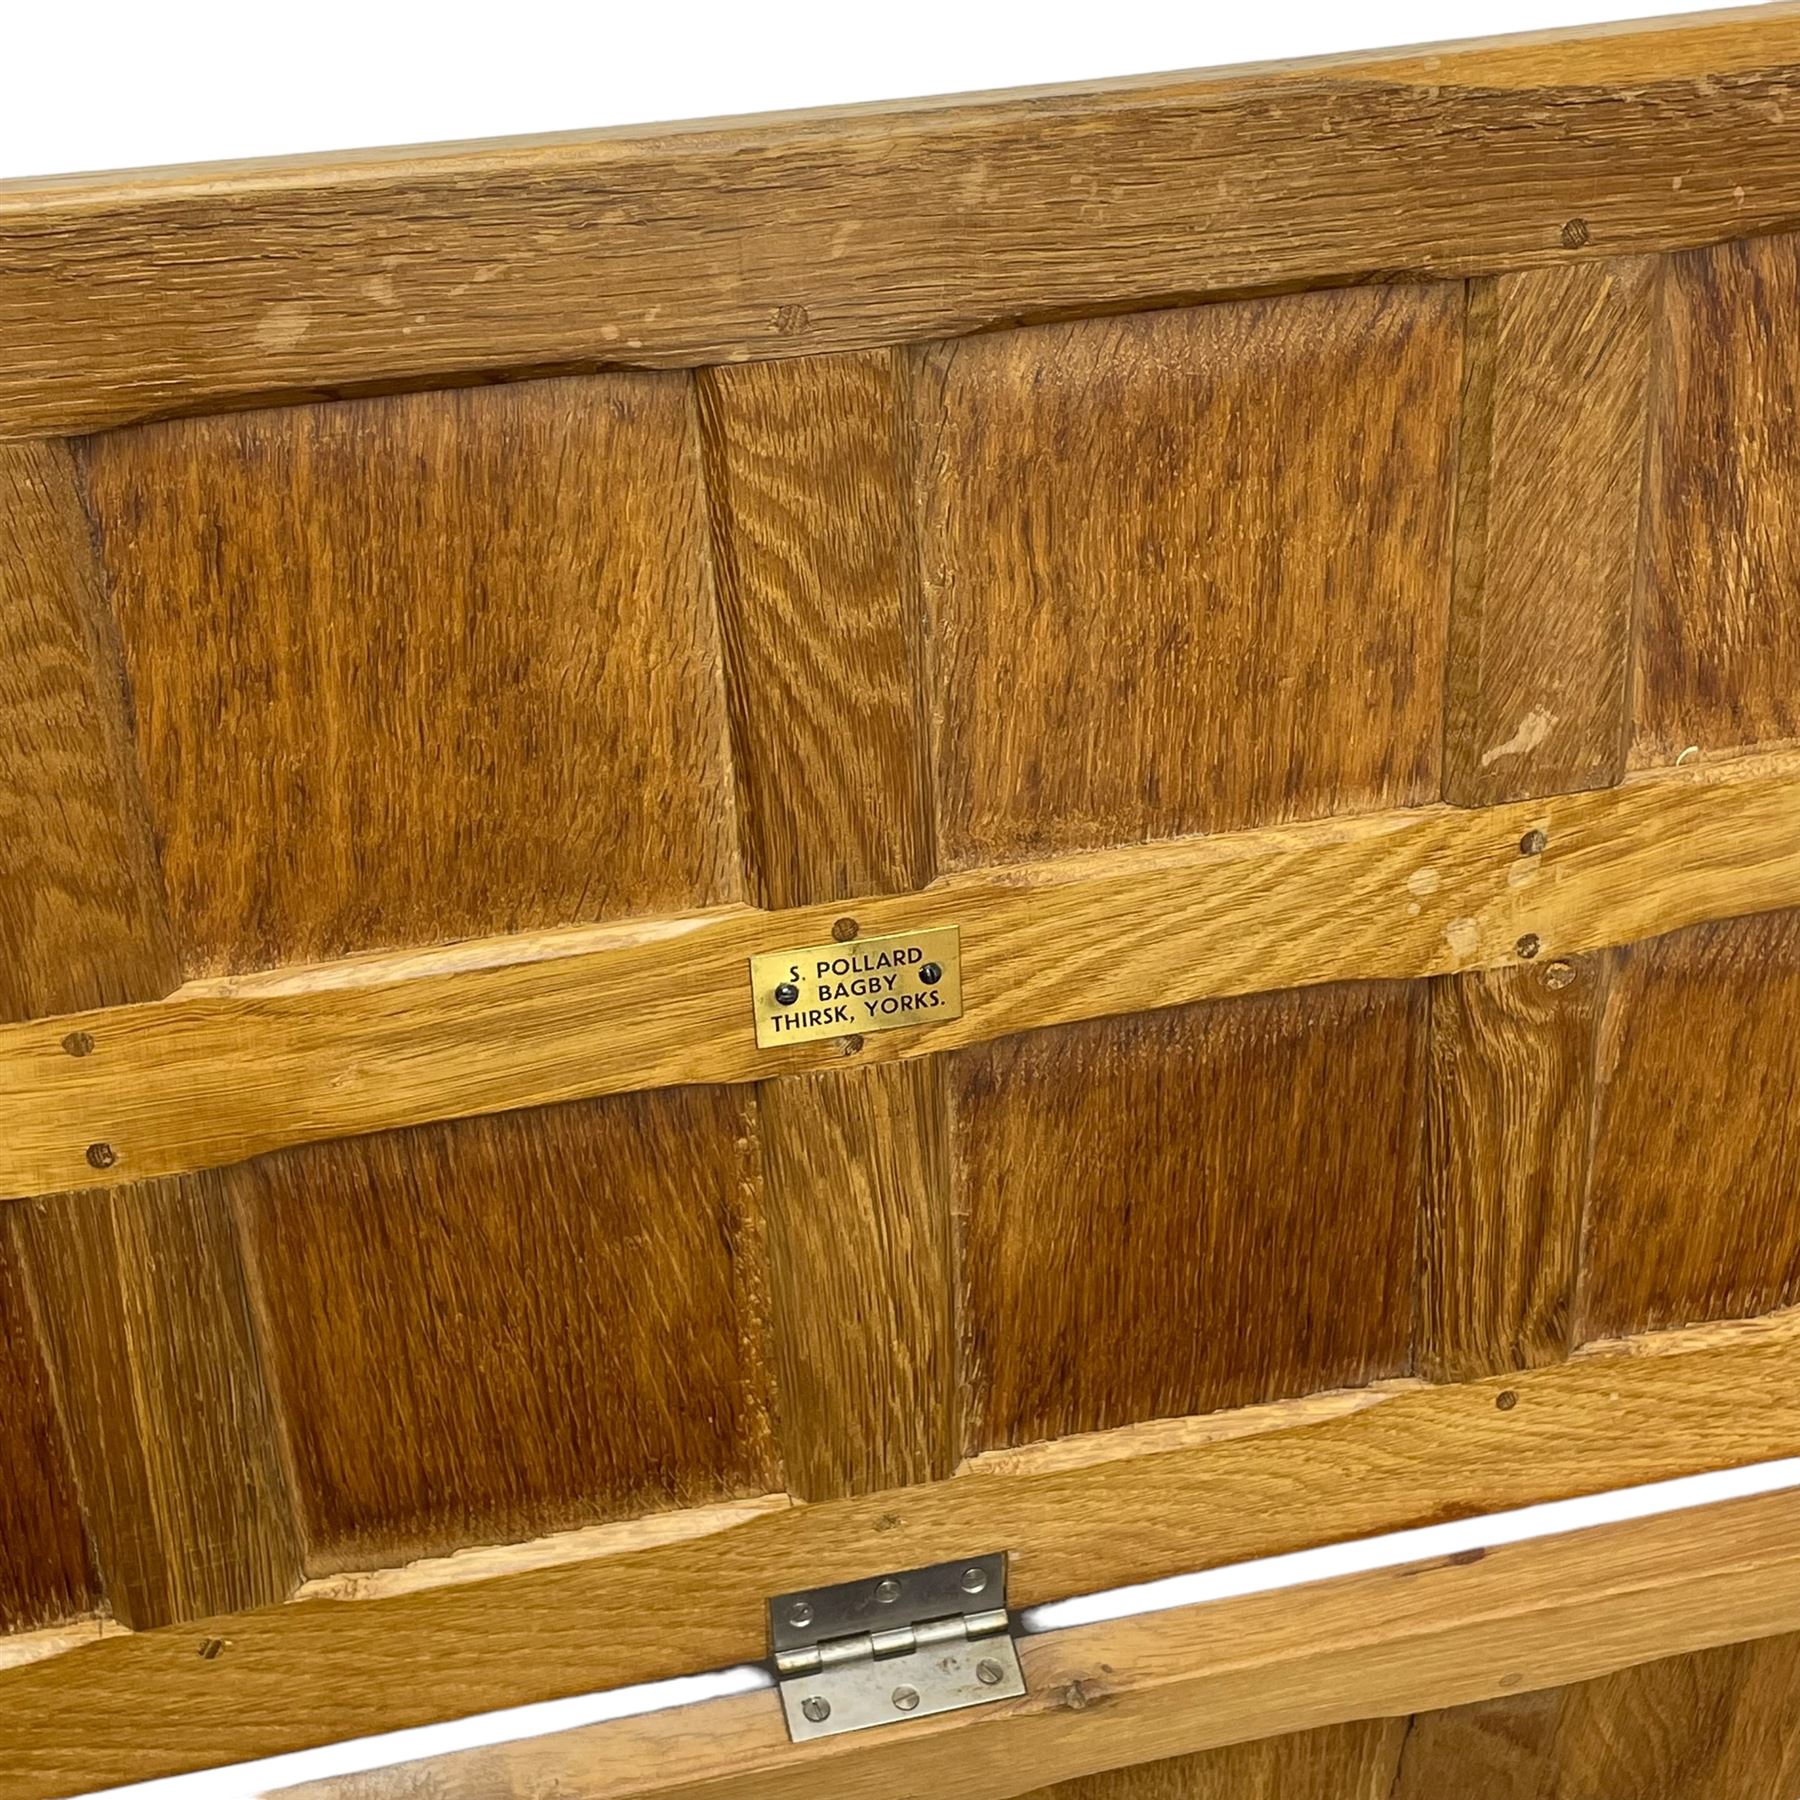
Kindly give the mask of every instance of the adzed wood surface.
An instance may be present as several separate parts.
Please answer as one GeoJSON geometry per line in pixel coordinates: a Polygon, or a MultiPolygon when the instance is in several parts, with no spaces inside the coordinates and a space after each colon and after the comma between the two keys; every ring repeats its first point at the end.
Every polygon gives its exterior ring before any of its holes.
{"type": "Polygon", "coordinates": [[[935,347],[918,359],[914,404],[919,435],[920,557],[939,672],[941,821],[946,866],[957,867],[1423,802],[1437,795],[1455,448],[1461,309],[1453,286],[1325,292],[996,333],[935,347]]]}
{"type": "Polygon", "coordinates": [[[1426,991],[1417,984],[1357,984],[1239,999],[1007,1038],[952,1058],[963,1246],[965,1377],[972,1395],[965,1447],[973,1452],[1173,1415],[1201,1414],[1331,1388],[1355,1387],[1410,1371],[1426,991]]]}
{"type": "Polygon", "coordinates": [[[582,1523],[688,1505],[775,1487],[763,1346],[767,1284],[754,1202],[755,1137],[743,1090],[711,1088],[639,1095],[294,1149],[232,1172],[295,1477],[309,1575],[394,1564],[472,1544],[515,1541],[582,1523]]]}
{"type": "MultiPolygon", "coordinates": [[[[480,1711],[732,1664],[764,1654],[766,1595],[955,1556],[973,1541],[1004,1542],[1011,1552],[1009,1595],[1019,1605],[1462,1516],[1795,1454],[1800,1441],[1800,1319],[1783,1318],[1631,1341],[1557,1366],[1464,1385],[1405,1387],[1351,1411],[1321,1411],[1315,1398],[1259,1411],[1257,1431],[1154,1454],[1160,1426],[1137,1427],[1090,1445],[1088,1458],[757,1514],[705,1538],[363,1600],[314,1598],[95,1644],[0,1674],[0,1798],[26,1800],[250,1758],[480,1711]],[[216,1637],[226,1649],[202,1658],[196,1647],[216,1637]]],[[[1791,1603],[1800,1585],[1764,1570],[1740,1605],[1722,1590],[1720,1640],[1753,1632],[1756,1605],[1791,1603]]],[[[1604,1646],[1604,1636],[1578,1606],[1559,1641],[1586,1655],[1604,1646]]],[[[1584,1672],[1528,1661],[1485,1665],[1539,1671],[1529,1682],[1569,1680],[1584,1672]]],[[[1232,1735],[1247,1737],[1319,1721],[1246,1718],[1232,1735]]],[[[1113,1762],[1202,1746],[1133,1741],[1113,1762]]],[[[1678,1539],[1697,1582],[1701,1567],[1690,1522],[1678,1539]]],[[[1414,1676],[1430,1659],[1415,1648],[1393,1664],[1414,1676]]],[[[1641,1656],[1694,1646],[1656,1641],[1641,1656]]],[[[1365,1599],[1358,1641],[1370,1641],[1365,1599]]]]}
{"type": "Polygon", "coordinates": [[[626,375],[180,421],[90,440],[86,471],[131,679],[138,741],[185,973],[235,972],[362,951],[713,904],[741,898],[716,624],[707,576],[706,521],[689,384],[676,376],[626,375]]]}
{"type": "Polygon", "coordinates": [[[1755,1315],[1800,1296],[1800,916],[1786,912],[1701,927],[1616,951],[1600,1042],[1581,1323],[1583,1336],[1607,1336],[1697,1321],[1755,1315]]]}
{"type": "Polygon", "coordinates": [[[268,397],[462,380],[555,367],[704,365],[869,349],[1039,318],[1413,274],[1452,278],[1703,244],[1793,225],[1800,150],[1785,122],[1800,58],[1800,20],[1781,6],[1480,44],[1334,58],[1248,72],[1199,72],[965,101],[929,101],[791,117],[150,173],[0,183],[0,435],[70,431],[268,397]]]}
{"type": "MultiPolygon", "coordinates": [[[[1407,978],[1565,956],[1733,914],[1800,905],[1800,782],[1786,753],[1644,774],[1618,788],[1481,809],[1418,808],[1143,847],[943,879],[922,893],[858,902],[862,934],[955,922],[963,928],[964,1016],[928,1032],[874,1034],[854,1054],[863,1061],[906,1059],[1038,1028],[1251,991],[1340,980],[1407,978]],[[1545,833],[1543,853],[1520,854],[1525,832],[1545,833]]],[[[168,1001],[0,1028],[0,1191],[43,1194],[240,1160],[285,1144],[653,1086],[758,1080],[847,1061],[841,1042],[758,1051],[744,969],[752,953],[828,940],[842,909],[812,906],[775,914],[733,909],[579,933],[537,935],[186,987],[168,1001]],[[93,1038],[93,1054],[71,1057],[62,1043],[75,1030],[93,1038]],[[98,1170],[86,1151],[99,1142],[114,1160],[98,1170]]]]}

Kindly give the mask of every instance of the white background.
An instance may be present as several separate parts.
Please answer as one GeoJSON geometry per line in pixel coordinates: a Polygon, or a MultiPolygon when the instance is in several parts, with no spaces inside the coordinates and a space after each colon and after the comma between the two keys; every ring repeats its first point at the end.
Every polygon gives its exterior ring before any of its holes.
{"type": "Polygon", "coordinates": [[[753,3],[588,0],[203,0],[0,0],[0,177],[579,128],[1085,79],[1701,10],[1708,0],[1185,0],[1006,0],[759,0],[753,3]]]}

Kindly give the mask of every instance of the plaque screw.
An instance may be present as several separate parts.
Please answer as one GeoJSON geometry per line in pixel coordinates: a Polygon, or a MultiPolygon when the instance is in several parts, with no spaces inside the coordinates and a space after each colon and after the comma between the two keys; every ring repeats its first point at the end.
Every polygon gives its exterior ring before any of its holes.
{"type": "Polygon", "coordinates": [[[1000,1664],[992,1659],[983,1659],[978,1663],[976,1672],[979,1680],[986,1685],[997,1685],[1003,1678],[1004,1672],[1000,1664]]]}
{"type": "Polygon", "coordinates": [[[943,971],[940,965],[935,962],[928,962],[921,967],[919,974],[921,982],[929,986],[934,986],[941,980],[943,971]]]}
{"type": "Polygon", "coordinates": [[[789,982],[783,982],[774,989],[774,997],[778,1004],[785,1006],[792,1006],[797,1000],[800,994],[797,986],[789,982]]]}
{"type": "Polygon", "coordinates": [[[881,1581],[875,1589],[875,1599],[884,1604],[890,1604],[899,1598],[901,1591],[900,1583],[889,1578],[881,1581]]]}
{"type": "Polygon", "coordinates": [[[810,1604],[802,1600],[794,1602],[789,1609],[789,1622],[796,1627],[803,1627],[811,1623],[814,1617],[814,1611],[810,1604]]]}
{"type": "Polygon", "coordinates": [[[902,1686],[894,1689],[891,1697],[893,1705],[900,1711],[909,1712],[917,1708],[921,1699],[917,1690],[909,1686],[902,1686]]]}
{"type": "Polygon", "coordinates": [[[988,1578],[984,1570],[978,1567],[972,1566],[964,1570],[960,1583],[962,1590],[970,1594],[978,1594],[986,1588],[988,1578]]]}
{"type": "Polygon", "coordinates": [[[809,1696],[802,1700],[802,1712],[808,1721],[819,1724],[828,1718],[831,1710],[829,1702],[821,1696],[809,1696]]]}

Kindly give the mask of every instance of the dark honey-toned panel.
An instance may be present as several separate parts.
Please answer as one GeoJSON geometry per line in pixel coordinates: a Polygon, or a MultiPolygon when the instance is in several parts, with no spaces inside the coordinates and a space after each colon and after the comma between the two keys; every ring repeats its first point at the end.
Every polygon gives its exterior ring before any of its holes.
{"type": "Polygon", "coordinates": [[[87,452],[91,494],[121,625],[166,883],[187,972],[238,970],[365,949],[706,904],[739,892],[724,713],[690,384],[681,376],[616,375],[191,419],[98,438],[87,452]]]}
{"type": "Polygon", "coordinates": [[[1445,729],[1444,797],[1460,804],[1476,805],[1611,784],[1626,766],[1628,653],[1639,546],[1647,380],[1658,266],[1647,258],[1514,273],[1470,284],[1445,729]]]}
{"type": "Polygon", "coordinates": [[[1234,1000],[1023,1035],[955,1055],[952,1078],[971,1416],[966,1436],[970,1451],[1363,1383],[1407,1370],[1411,1337],[1426,992],[1424,984],[1351,984],[1234,1000]]]}
{"type": "Polygon", "coordinates": [[[39,1320],[69,1425],[73,1455],[113,1614],[137,1629],[284,1599],[300,1581],[299,1552],[286,1476],[279,1457],[223,1175],[211,1172],[13,1206],[10,1210],[38,1297],[39,1320]]]}
{"type": "Polygon", "coordinates": [[[881,353],[710,369],[700,379],[747,875],[761,904],[778,907],[922,887],[934,873],[927,737],[921,689],[922,636],[911,525],[902,358],[881,353]]]}
{"type": "Polygon", "coordinates": [[[1358,1721],[1112,1771],[1034,1791],[1024,1800],[1389,1800],[1408,1723],[1399,1718],[1358,1721]]]}
{"type": "Polygon", "coordinates": [[[1422,801],[1437,797],[1462,321],[1461,290],[1448,286],[1316,293],[992,334],[930,349],[916,361],[922,568],[938,665],[943,853],[952,866],[1422,801]]]}
{"type": "Polygon", "coordinates": [[[7,1228],[0,1218],[0,1420],[0,1634],[45,1625],[96,1609],[102,1599],[83,1528],[74,1479],[7,1228]]]}
{"type": "Polygon", "coordinates": [[[1440,1380],[1464,1380],[1556,1361],[1569,1351],[1590,1138],[1595,1038],[1604,986],[1605,958],[1587,955],[1433,981],[1417,1352],[1421,1372],[1440,1380]]]}
{"type": "Polygon", "coordinates": [[[1691,745],[1706,750],[1800,736],[1800,384],[1800,237],[1746,239],[1669,258],[1655,368],[1656,414],[1651,451],[1646,583],[1639,636],[1634,761],[1639,766],[1672,761],[1691,745]]]}
{"type": "Polygon", "coordinates": [[[1646,1664],[1576,1685],[1417,1715],[1412,1719],[1391,1800],[1789,1800],[1800,1788],[1800,1638],[1776,1637],[1646,1664]]]}
{"type": "Polygon", "coordinates": [[[436,1126],[283,1152],[246,1166],[234,1178],[295,1475],[310,1574],[382,1564],[775,1487],[765,1394],[762,1254],[755,1208],[756,1147],[747,1091],[691,1088],[436,1126]]]}
{"type": "Polygon", "coordinates": [[[1800,913],[1786,912],[1699,926],[1615,951],[1598,1057],[1598,1102],[1584,1275],[1583,1336],[1590,1337],[1757,1314],[1800,1300],[1800,913]]]}

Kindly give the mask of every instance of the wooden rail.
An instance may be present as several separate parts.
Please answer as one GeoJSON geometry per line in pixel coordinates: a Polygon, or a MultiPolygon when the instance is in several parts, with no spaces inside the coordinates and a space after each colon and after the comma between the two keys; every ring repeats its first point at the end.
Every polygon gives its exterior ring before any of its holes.
{"type": "MultiPolygon", "coordinates": [[[[954,1556],[978,1540],[1012,1551],[1011,1596],[1018,1605],[1481,1513],[1800,1453],[1800,1313],[1599,1345],[1554,1368],[1453,1386],[1402,1385],[1109,1434],[926,1486],[755,1514],[701,1538],[547,1564],[541,1545],[483,1553],[483,1579],[440,1564],[427,1582],[338,1583],[336,1591],[373,1597],[315,1598],[99,1641],[0,1674],[0,1800],[38,1800],[763,1656],[766,1595],[954,1556]]],[[[1517,1669],[1527,1682],[1573,1679],[1606,1636],[1583,1602],[1630,1589],[1602,1557],[1577,1582],[1516,1591],[1518,1631],[1537,1619],[1538,1641],[1482,1668],[1488,1680],[1517,1669]]],[[[1786,1580],[1785,1607],[1800,1603],[1785,1561],[1749,1583],[1719,1582],[1719,1640],[1754,1635],[1773,1580],[1786,1580]]],[[[1391,1642],[1395,1678],[1427,1678],[1436,1659],[1403,1634],[1391,1642]]],[[[1308,1722],[1254,1711],[1231,1717],[1244,1737],[1308,1722]]],[[[1702,1548],[1683,1525],[1673,1529],[1701,1594],[1702,1548]]],[[[1674,1633],[1645,1640],[1630,1655],[1657,1655],[1695,1646],[1674,1633]]],[[[1364,1641],[1381,1638],[1365,1600],[1364,1641]]],[[[1160,1753],[1149,1739],[1117,1760],[1160,1753]]]]}
{"type": "Polygon", "coordinates": [[[503,142],[0,185],[0,437],[60,433],[240,402],[598,366],[684,366],[830,352],[959,334],[997,323],[1312,285],[1484,273],[1690,246],[1791,227],[1800,183],[1800,142],[1792,128],[1800,21],[1787,7],[1477,44],[1331,58],[1258,71],[1165,76],[994,97],[503,142]]]}
{"type": "Polygon", "coordinates": [[[906,895],[775,912],[746,909],[496,940],[184,986],[164,1000],[0,1027],[0,1196],[51,1194],[235,1162],[284,1145],[655,1086],[756,1080],[793,1071],[914,1057],[1036,1028],[1266,989],[1342,980],[1412,978],[1597,949],[1715,918],[1800,905],[1800,753],[1784,751],[1638,775],[1615,788],[1468,810],[1432,806],[982,870],[906,895]],[[747,967],[751,954],[824,941],[847,910],[866,934],[952,922],[962,926],[964,1015],[946,1026],[871,1036],[849,1057],[842,1041],[759,1051],[754,1039],[747,967]],[[1522,854],[1526,833],[1545,833],[1542,853],[1522,854]]]}
{"type": "Polygon", "coordinates": [[[286,1789],[289,1800],[505,1800],[568,1792],[593,1800],[781,1800],[814,1783],[838,1800],[878,1800],[951,1788],[1000,1800],[1091,1773],[1346,1721],[1407,1714],[1595,1678],[1631,1664],[1800,1628],[1800,1493],[1790,1491],[1278,1591],[1026,1638],[1019,1651],[1031,1692],[1023,1699],[894,1728],[793,1745],[773,1696],[766,1691],[286,1789]]]}

